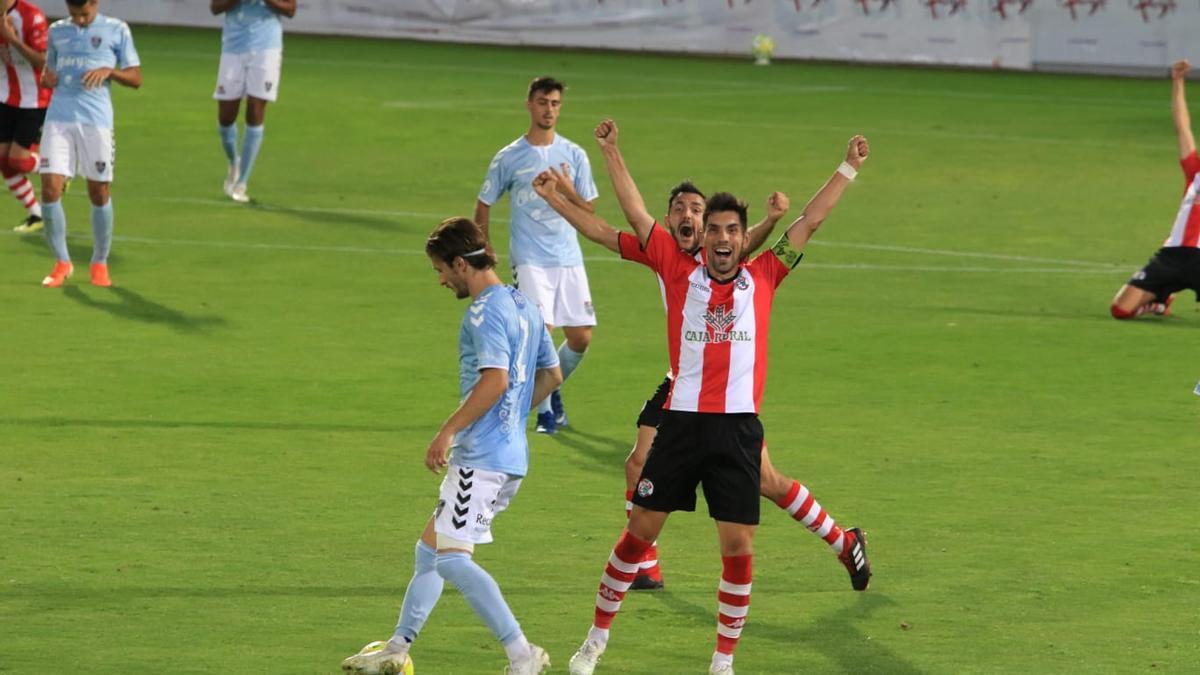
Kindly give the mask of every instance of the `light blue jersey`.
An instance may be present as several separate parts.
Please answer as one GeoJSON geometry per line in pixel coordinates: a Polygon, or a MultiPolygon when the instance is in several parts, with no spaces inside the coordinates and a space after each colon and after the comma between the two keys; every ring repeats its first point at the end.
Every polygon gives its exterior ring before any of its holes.
{"type": "Polygon", "coordinates": [[[510,254],[513,265],[535,265],[541,267],[580,266],[583,262],[577,235],[573,227],[537,195],[532,186],[533,179],[542,171],[551,167],[561,171],[561,164],[567,164],[577,193],[586,201],[594,200],[598,195],[587,154],[576,144],[557,134],[549,146],[533,146],[524,135],[499,151],[491,163],[477,199],[490,207],[506,192],[510,193],[511,214],[510,229],[510,254]]]}
{"type": "Polygon", "coordinates": [[[453,445],[453,461],[460,466],[501,472],[516,476],[525,476],[528,469],[528,445],[525,428],[532,401],[536,370],[558,366],[558,357],[540,312],[525,296],[509,285],[494,285],[484,290],[467,309],[459,336],[461,397],[464,401],[480,379],[482,369],[501,368],[508,371],[508,389],[497,403],[473,423],[456,435],[453,445]]]}
{"type": "Polygon", "coordinates": [[[80,123],[107,129],[113,129],[113,111],[110,93],[111,79],[98,87],[85,90],[80,79],[87,72],[104,67],[118,69],[140,66],[140,62],[128,25],[119,19],[98,15],[87,27],[80,27],[65,18],[50,25],[47,55],[47,67],[57,72],[58,80],[45,118],[47,122],[80,123]]]}
{"type": "Polygon", "coordinates": [[[263,0],[241,0],[235,7],[225,12],[222,36],[222,53],[240,54],[271,49],[282,49],[283,43],[282,21],[279,15],[270,9],[263,0]]]}

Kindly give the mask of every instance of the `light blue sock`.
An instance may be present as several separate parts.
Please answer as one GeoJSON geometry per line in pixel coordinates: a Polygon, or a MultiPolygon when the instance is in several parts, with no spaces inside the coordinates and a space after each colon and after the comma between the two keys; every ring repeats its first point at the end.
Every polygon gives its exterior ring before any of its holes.
{"type": "Polygon", "coordinates": [[[93,251],[91,263],[106,263],[110,251],[113,232],[113,210],[111,197],[103,207],[92,206],[91,213],[91,221],[93,233],[93,251]]]}
{"type": "Polygon", "coordinates": [[[437,572],[437,554],[435,549],[418,540],[415,551],[415,564],[414,573],[407,588],[393,639],[404,638],[410,643],[414,641],[439,600],[444,584],[443,578],[437,572]]]}
{"type": "Polygon", "coordinates": [[[248,184],[262,142],[265,125],[258,126],[246,126],[243,134],[239,183],[248,184]]]}
{"type": "Polygon", "coordinates": [[[222,147],[229,161],[232,162],[236,159],[237,153],[237,145],[238,135],[236,123],[229,126],[218,125],[220,139],[222,147]]]}
{"type": "Polygon", "coordinates": [[[557,351],[560,363],[560,367],[562,372],[563,380],[566,381],[576,368],[584,357],[587,352],[576,352],[569,347],[565,340],[560,346],[557,351]]]}
{"type": "Polygon", "coordinates": [[[66,217],[60,201],[43,203],[44,235],[53,253],[59,261],[70,262],[70,256],[66,241],[66,217]]]}
{"type": "Polygon", "coordinates": [[[437,571],[440,576],[449,581],[462,593],[477,615],[486,623],[502,644],[506,645],[523,637],[519,624],[502,596],[499,587],[491,576],[471,559],[470,554],[456,552],[452,553],[438,553],[437,558],[437,571]]]}

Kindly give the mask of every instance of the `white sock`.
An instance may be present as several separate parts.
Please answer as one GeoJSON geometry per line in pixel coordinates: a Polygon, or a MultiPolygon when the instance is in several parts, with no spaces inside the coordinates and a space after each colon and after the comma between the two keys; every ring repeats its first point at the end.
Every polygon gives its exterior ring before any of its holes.
{"type": "Polygon", "coordinates": [[[530,657],[530,645],[523,633],[516,638],[504,645],[505,650],[510,662],[513,663],[526,660],[530,657]]]}
{"type": "Polygon", "coordinates": [[[606,645],[609,638],[609,630],[597,628],[596,626],[592,626],[589,631],[587,639],[602,645],[606,645]]]}

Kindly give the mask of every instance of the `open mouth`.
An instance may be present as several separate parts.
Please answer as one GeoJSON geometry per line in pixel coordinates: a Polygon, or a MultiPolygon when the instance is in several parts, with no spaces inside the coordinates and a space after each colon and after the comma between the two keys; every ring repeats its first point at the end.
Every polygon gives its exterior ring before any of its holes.
{"type": "Polygon", "coordinates": [[[691,226],[687,225],[683,225],[678,228],[678,232],[681,237],[689,238],[693,236],[694,230],[691,226]]]}
{"type": "Polygon", "coordinates": [[[726,262],[731,261],[733,253],[732,248],[727,246],[718,246],[713,249],[714,258],[719,261],[726,262]]]}

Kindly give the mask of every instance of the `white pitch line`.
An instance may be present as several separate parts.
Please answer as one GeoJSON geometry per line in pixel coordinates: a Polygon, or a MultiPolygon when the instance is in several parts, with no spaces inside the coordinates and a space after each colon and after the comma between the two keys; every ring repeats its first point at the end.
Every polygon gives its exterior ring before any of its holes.
{"type": "MultiPolygon", "coordinates": [[[[424,256],[424,251],[420,249],[397,249],[342,246],[239,242],[211,239],[168,239],[121,235],[113,236],[114,242],[158,246],[181,246],[246,250],[345,253],[368,255],[401,256],[424,256]]],[[[1118,271],[1116,266],[1105,269],[1008,267],[1007,268],[915,265],[882,265],[866,263],[836,263],[806,262],[799,269],[859,270],[868,271],[899,272],[1029,274],[1041,273],[1056,274],[1113,274],[1118,271]]],[[[615,255],[598,257],[585,255],[584,260],[589,263],[621,263],[628,262],[615,255]]],[[[72,240],[91,241],[86,235],[67,235],[72,240]]],[[[14,232],[4,231],[0,235],[21,236],[14,232]]],[[[503,255],[497,255],[500,260],[508,259],[503,255]]]]}
{"type": "Polygon", "coordinates": [[[1008,260],[1021,262],[1048,263],[1064,265],[1116,268],[1121,266],[1113,263],[1016,255],[987,253],[956,250],[947,250],[891,245],[864,244],[823,240],[811,240],[811,244],[848,248],[906,253],[913,253],[953,257],[974,258],[998,260],[1008,260]]]}
{"type": "MultiPolygon", "coordinates": [[[[857,244],[850,241],[830,241],[826,239],[813,239],[810,244],[851,249],[961,258],[988,259],[992,261],[1010,261],[1024,263],[1038,263],[1097,268],[1092,270],[1079,270],[1087,274],[1104,274],[1126,269],[1128,265],[1064,258],[1051,258],[947,249],[927,249],[923,247],[886,244],[857,244]]],[[[155,239],[131,237],[114,237],[114,240],[145,244],[232,247],[243,249],[294,251],[320,251],[358,253],[375,253],[379,255],[424,255],[424,251],[412,251],[400,249],[370,249],[364,246],[308,246],[296,244],[260,244],[202,239],[155,239]]],[[[400,219],[442,220],[445,215],[403,210],[322,208],[318,207],[261,207],[257,209],[286,215],[291,212],[336,215],[366,215],[396,217],[400,219]]],[[[200,197],[172,197],[151,196],[135,198],[158,202],[207,205],[218,208],[237,208],[246,209],[245,205],[231,202],[226,199],[212,199],[200,197]]],[[[1020,269],[968,268],[913,267],[881,265],[870,265],[870,267],[848,267],[844,269],[888,269],[920,271],[925,269],[948,270],[1010,271],[1020,269]]],[[[589,262],[613,262],[621,258],[587,258],[589,262]]],[[[828,267],[829,263],[812,263],[805,267],[828,267]]],[[[1026,271],[1041,271],[1046,268],[1033,268],[1026,271]]]]}

